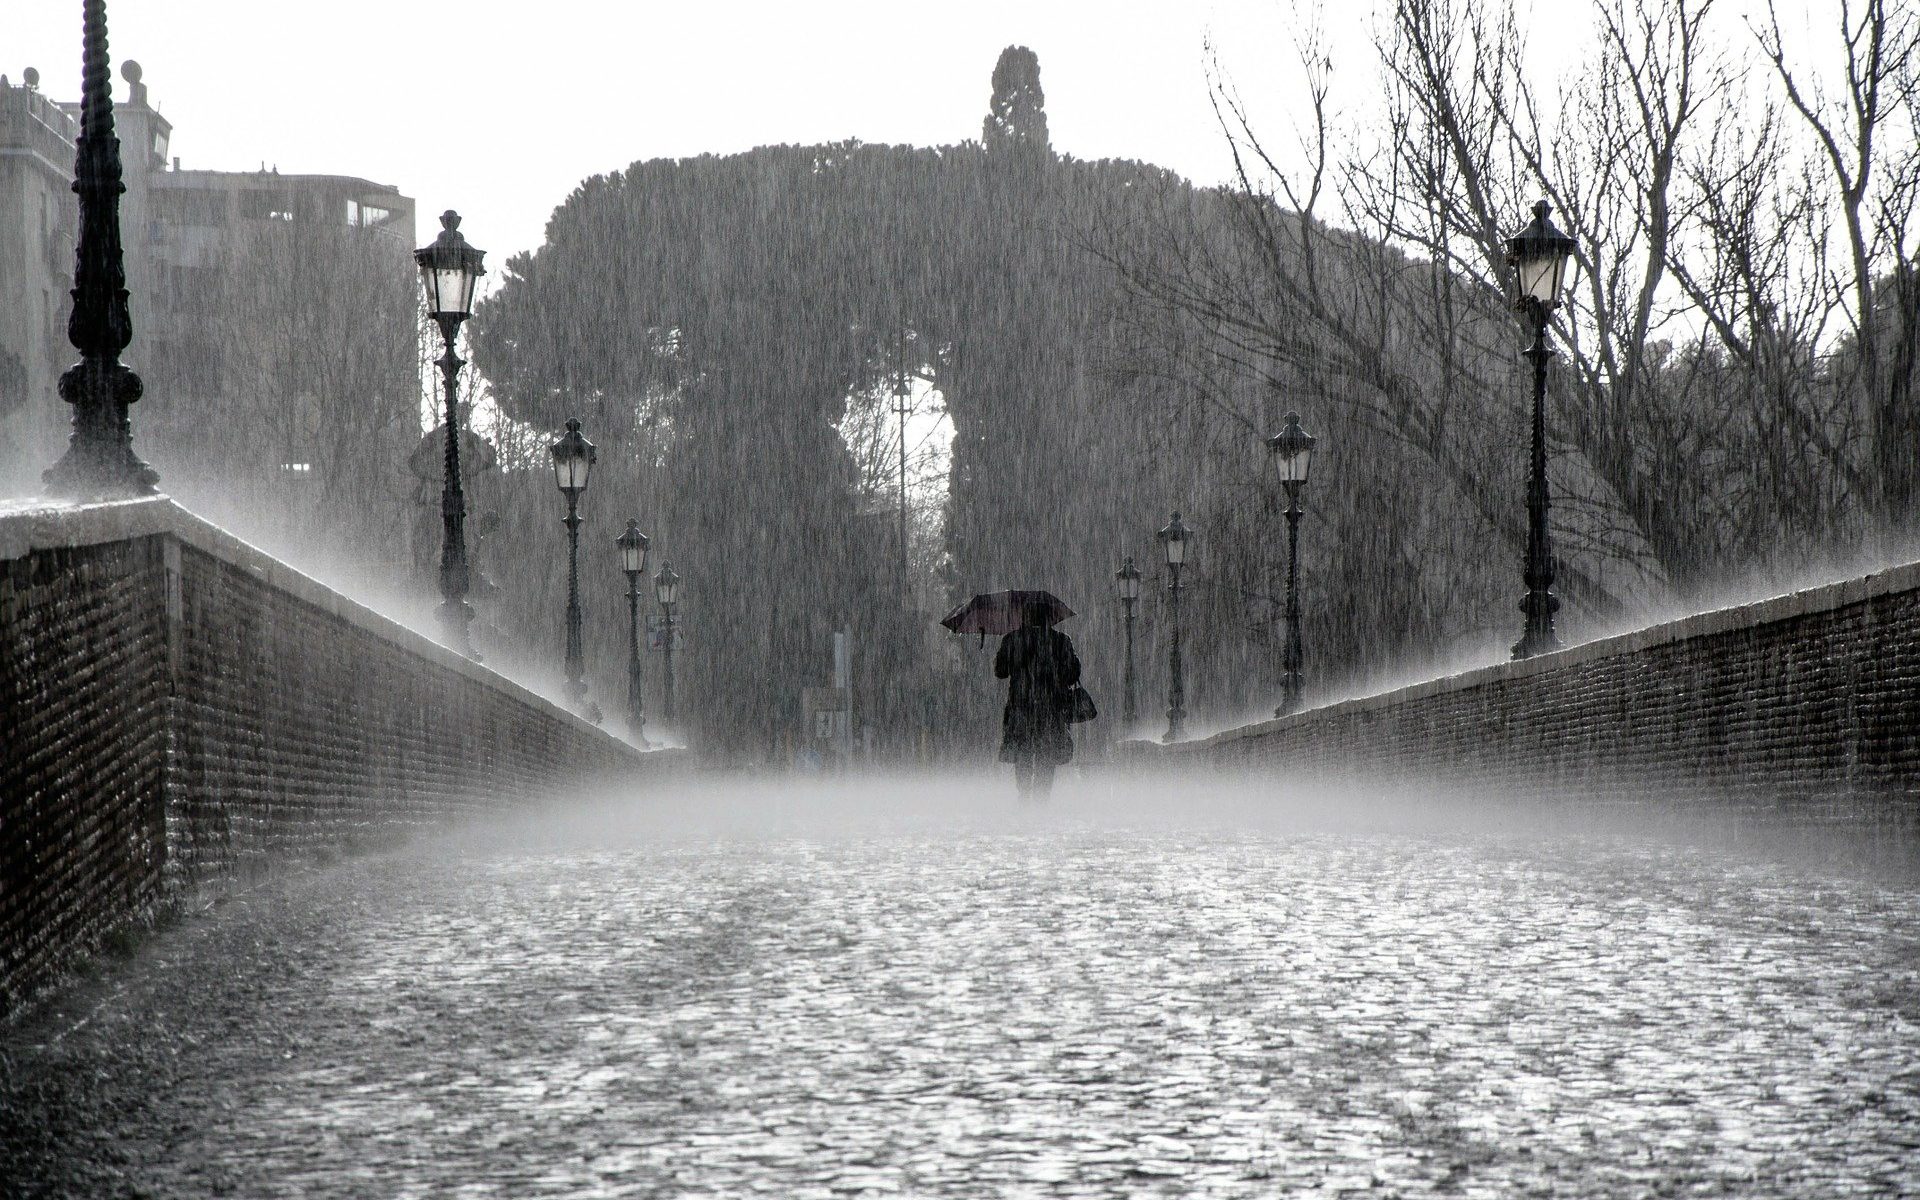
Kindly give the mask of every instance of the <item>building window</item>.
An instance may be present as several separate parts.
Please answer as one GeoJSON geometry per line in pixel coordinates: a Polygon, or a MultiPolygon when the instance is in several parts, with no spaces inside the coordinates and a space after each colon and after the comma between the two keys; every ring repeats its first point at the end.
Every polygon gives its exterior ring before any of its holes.
{"type": "Polygon", "coordinates": [[[347,225],[353,228],[371,228],[387,224],[393,218],[393,209],[364,203],[350,198],[346,203],[347,207],[347,225]]]}

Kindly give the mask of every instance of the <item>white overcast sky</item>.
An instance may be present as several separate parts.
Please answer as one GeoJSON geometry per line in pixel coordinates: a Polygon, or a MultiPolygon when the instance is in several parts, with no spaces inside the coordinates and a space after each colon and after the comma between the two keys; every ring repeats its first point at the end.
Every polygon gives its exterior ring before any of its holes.
{"type": "MultiPolygon", "coordinates": [[[[442,208],[459,208],[467,235],[496,263],[539,244],[546,217],[580,179],[646,158],[738,151],[769,143],[841,140],[936,145],[979,136],[994,60],[1005,45],[1026,44],[1039,54],[1054,148],[1083,158],[1126,157],[1157,163],[1203,183],[1223,179],[1229,165],[1208,101],[1203,42],[1211,34],[1238,86],[1272,123],[1281,123],[1295,84],[1288,0],[683,0],[478,0],[462,4],[416,0],[108,0],[117,96],[121,60],[140,60],[151,100],[175,125],[172,151],[190,168],[346,174],[397,185],[418,201],[422,239],[442,208]]],[[[78,95],[80,0],[0,0],[0,69],[18,83],[22,67],[38,67],[44,91],[63,99],[78,95]]],[[[1577,54],[1588,33],[1587,8],[1575,0],[1521,0],[1537,67],[1548,70],[1577,54]]],[[[1377,0],[1331,0],[1323,18],[1336,42],[1336,87],[1364,93],[1374,76],[1366,44],[1377,0]]],[[[1825,9],[1839,0],[1791,0],[1825,9]]]]}

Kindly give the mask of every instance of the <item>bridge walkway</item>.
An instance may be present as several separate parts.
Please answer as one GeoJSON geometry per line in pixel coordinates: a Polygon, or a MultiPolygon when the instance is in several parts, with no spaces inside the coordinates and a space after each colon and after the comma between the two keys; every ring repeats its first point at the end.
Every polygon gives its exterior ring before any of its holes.
{"type": "Polygon", "coordinates": [[[789,785],[694,797],[695,820],[615,798],[289,875],[174,923],[0,1036],[0,1167],[8,1195],[1032,1195],[1521,1194],[1639,1195],[1666,1188],[1748,1196],[1915,1192],[1920,1174],[1920,886],[1611,832],[1516,831],[1498,817],[1450,828],[1270,817],[1188,795],[1182,820],[1091,781],[1066,781],[1051,808],[1027,811],[963,785],[810,791],[789,785]]]}

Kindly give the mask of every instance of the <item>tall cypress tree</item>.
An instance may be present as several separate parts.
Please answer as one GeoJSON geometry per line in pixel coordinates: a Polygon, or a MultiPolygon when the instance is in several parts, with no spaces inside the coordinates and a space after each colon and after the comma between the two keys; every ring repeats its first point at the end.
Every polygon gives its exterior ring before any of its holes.
{"type": "Polygon", "coordinates": [[[1009,46],[1001,53],[992,75],[992,95],[989,112],[983,124],[982,140],[989,152],[1014,147],[1043,150],[1050,146],[1037,55],[1025,46],[1009,46]]]}

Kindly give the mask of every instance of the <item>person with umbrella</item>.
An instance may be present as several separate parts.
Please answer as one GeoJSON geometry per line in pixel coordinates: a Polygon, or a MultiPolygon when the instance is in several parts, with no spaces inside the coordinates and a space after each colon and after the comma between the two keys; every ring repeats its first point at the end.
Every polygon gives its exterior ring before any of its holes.
{"type": "Polygon", "coordinates": [[[943,618],[941,624],[959,634],[979,634],[983,646],[987,634],[1003,635],[995,659],[995,677],[1009,679],[1008,699],[1004,710],[1000,760],[1014,765],[1021,797],[1041,800],[1049,793],[1055,769],[1071,760],[1073,749],[1067,727],[1071,722],[1095,719],[1098,709],[1078,684],[1081,667],[1070,638],[1052,628],[1075,613],[1049,591],[1015,590],[976,595],[943,618]]]}
{"type": "Polygon", "coordinates": [[[1021,626],[1002,637],[994,662],[995,677],[1009,680],[999,760],[1013,764],[1020,796],[1028,800],[1043,800],[1049,795],[1055,770],[1071,760],[1073,748],[1067,725],[1072,714],[1069,690],[1078,683],[1081,667],[1070,638],[1051,626],[1056,619],[1055,610],[1066,606],[1030,597],[1020,605],[1021,626]]]}

